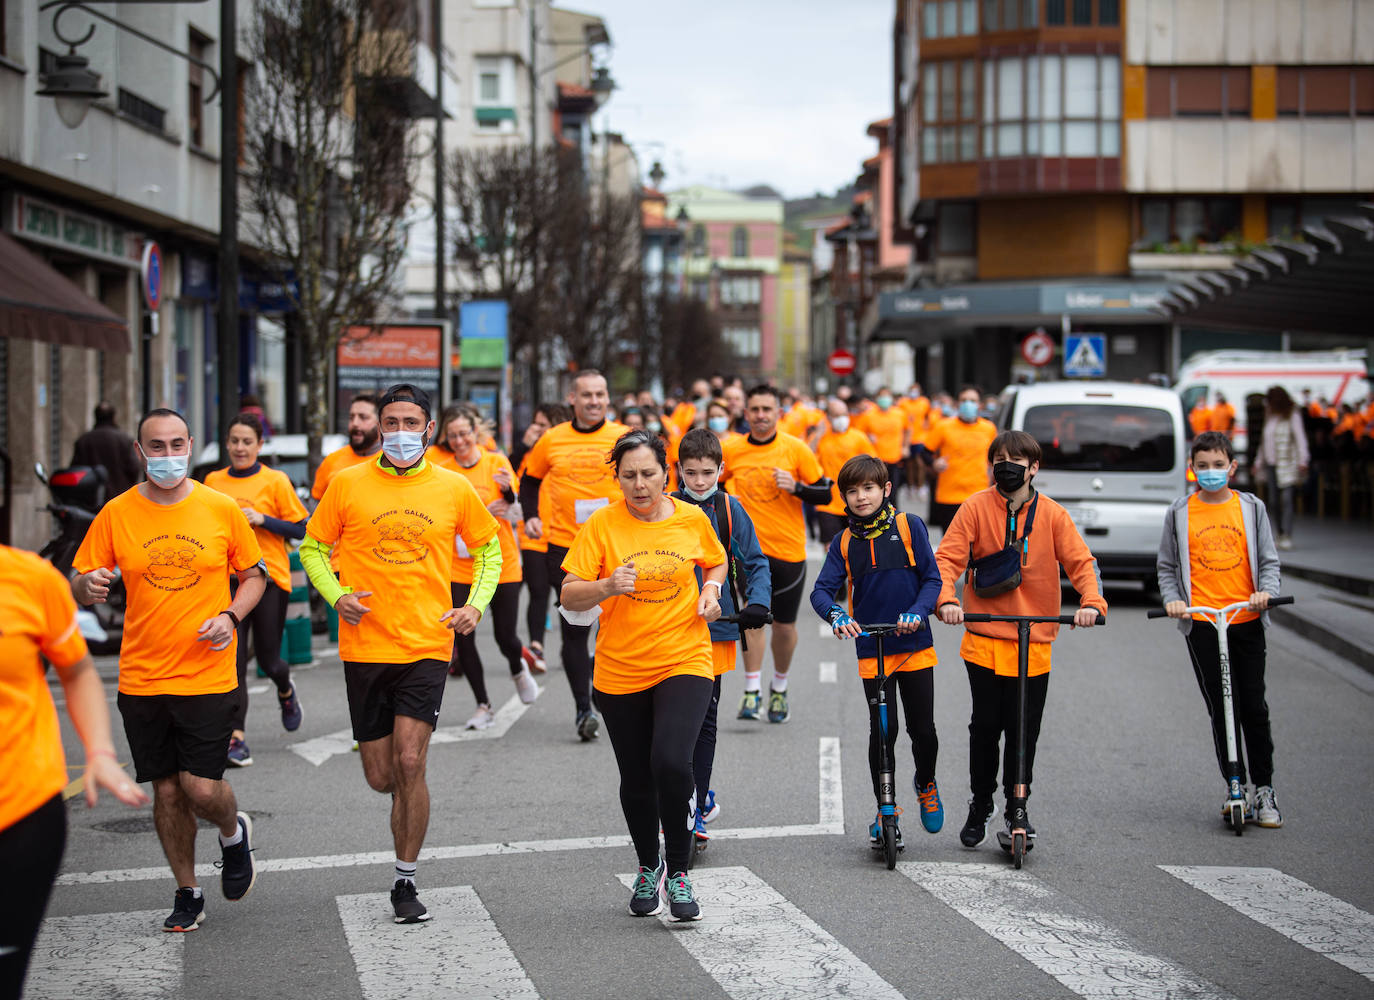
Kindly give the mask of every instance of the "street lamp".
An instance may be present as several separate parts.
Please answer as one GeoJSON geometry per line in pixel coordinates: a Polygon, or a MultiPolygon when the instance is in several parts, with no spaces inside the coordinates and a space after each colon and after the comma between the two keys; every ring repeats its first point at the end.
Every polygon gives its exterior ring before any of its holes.
{"type": "Polygon", "coordinates": [[[92,102],[108,96],[108,92],[101,89],[101,76],[89,69],[89,60],[77,54],[74,45],[68,54],[56,56],[57,69],[42,76],[43,87],[37,91],[38,96],[55,97],[57,114],[67,128],[76,129],[82,124],[92,102]]]}

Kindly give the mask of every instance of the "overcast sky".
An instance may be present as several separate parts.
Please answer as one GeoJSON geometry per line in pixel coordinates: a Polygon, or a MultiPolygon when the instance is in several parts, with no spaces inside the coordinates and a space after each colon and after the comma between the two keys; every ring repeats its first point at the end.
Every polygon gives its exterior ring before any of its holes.
{"type": "Polygon", "coordinates": [[[790,198],[830,191],[855,179],[863,160],[876,152],[876,141],[865,134],[868,122],[891,116],[891,27],[895,6],[890,0],[693,0],[571,0],[565,6],[603,16],[613,41],[609,65],[618,88],[594,124],[623,134],[639,155],[645,176],[655,158],[662,159],[667,190],[697,183],[736,188],[767,182],[790,198]]]}

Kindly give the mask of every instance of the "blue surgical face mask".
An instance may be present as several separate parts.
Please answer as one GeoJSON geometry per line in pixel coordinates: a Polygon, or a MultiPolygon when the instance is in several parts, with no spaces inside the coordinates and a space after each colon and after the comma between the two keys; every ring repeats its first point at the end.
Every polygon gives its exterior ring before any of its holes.
{"type": "Polygon", "coordinates": [[[892,397],[888,395],[880,395],[876,401],[880,409],[885,410],[889,409],[893,403],[892,397]]]}
{"type": "Polygon", "coordinates": [[[729,417],[712,417],[708,419],[708,426],[711,431],[718,434],[726,432],[729,428],[729,417]]]}
{"type": "Polygon", "coordinates": [[[409,466],[425,451],[425,436],[423,432],[398,430],[383,433],[382,438],[383,453],[394,463],[409,466]]]}
{"type": "Polygon", "coordinates": [[[652,434],[657,435],[661,433],[662,429],[661,423],[657,421],[651,421],[646,425],[646,429],[652,434]]]}
{"type": "Polygon", "coordinates": [[[711,498],[718,490],[718,484],[713,484],[708,491],[700,493],[696,492],[684,483],[683,486],[683,492],[692,499],[698,502],[703,502],[711,498]]]}
{"type": "Polygon", "coordinates": [[[1200,487],[1204,490],[1210,492],[1216,492],[1226,487],[1229,479],[1229,469],[1209,469],[1196,471],[1196,476],[1200,487]]]}
{"type": "Polygon", "coordinates": [[[979,406],[977,402],[969,400],[964,400],[959,402],[958,407],[958,416],[963,420],[967,422],[972,422],[977,419],[979,406]]]}
{"type": "Polygon", "coordinates": [[[171,490],[178,486],[188,475],[189,463],[189,454],[187,455],[155,456],[145,456],[148,479],[161,488],[171,490]]]}

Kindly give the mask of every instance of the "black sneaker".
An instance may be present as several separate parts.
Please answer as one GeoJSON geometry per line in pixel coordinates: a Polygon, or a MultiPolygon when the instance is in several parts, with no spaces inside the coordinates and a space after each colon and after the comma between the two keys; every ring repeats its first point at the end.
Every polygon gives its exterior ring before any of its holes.
{"type": "Polygon", "coordinates": [[[198,926],[205,918],[204,906],[205,902],[203,895],[197,899],[192,888],[179,888],[175,894],[173,911],[164,921],[163,928],[164,932],[189,932],[197,930],[198,926]]]}
{"type": "Polygon", "coordinates": [[[579,738],[584,742],[588,742],[597,738],[599,731],[599,719],[595,712],[589,709],[578,713],[576,719],[576,727],[579,738]]]}
{"type": "Polygon", "coordinates": [[[678,872],[668,879],[666,885],[666,893],[668,898],[671,918],[675,921],[693,921],[701,919],[700,909],[693,892],[692,887],[685,872],[678,872]]]}
{"type": "Polygon", "coordinates": [[[961,843],[966,847],[973,848],[979,845],[984,839],[986,835],[986,824],[995,809],[992,800],[983,800],[971,799],[968,817],[959,835],[961,843]]]}
{"type": "Polygon", "coordinates": [[[226,899],[237,900],[244,898],[252,888],[256,880],[256,871],[251,855],[252,820],[246,812],[238,811],[237,819],[242,835],[241,842],[230,847],[222,847],[222,892],[226,899]]]}
{"type": "Polygon", "coordinates": [[[652,916],[658,914],[662,908],[663,887],[666,875],[666,863],[661,859],[654,869],[639,867],[633,889],[628,911],[635,916],[652,916]]]}
{"type": "Polygon", "coordinates": [[[394,922],[398,924],[411,924],[429,920],[430,916],[425,906],[419,901],[417,888],[412,880],[403,879],[393,885],[390,896],[395,915],[394,922]]]}
{"type": "Polygon", "coordinates": [[[285,696],[278,695],[282,725],[287,732],[295,732],[301,724],[303,717],[303,710],[297,691],[293,685],[289,693],[285,696]]]}

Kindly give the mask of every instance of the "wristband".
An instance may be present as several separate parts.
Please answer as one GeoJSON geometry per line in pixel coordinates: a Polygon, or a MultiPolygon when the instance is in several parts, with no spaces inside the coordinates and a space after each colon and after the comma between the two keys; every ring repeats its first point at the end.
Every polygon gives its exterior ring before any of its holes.
{"type": "Polygon", "coordinates": [[[113,760],[117,760],[117,756],[112,749],[98,748],[86,750],[87,765],[91,758],[98,756],[107,756],[113,760]]]}
{"type": "Polygon", "coordinates": [[[707,580],[702,583],[702,588],[708,585],[715,586],[717,590],[718,599],[722,592],[722,585],[717,581],[711,580],[707,580]]]}
{"type": "Polygon", "coordinates": [[[237,630],[240,625],[240,619],[230,609],[226,609],[219,613],[230,618],[234,629],[237,630]]]}

